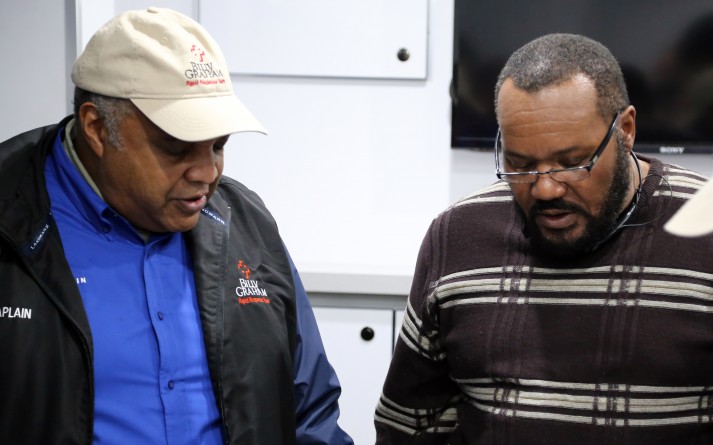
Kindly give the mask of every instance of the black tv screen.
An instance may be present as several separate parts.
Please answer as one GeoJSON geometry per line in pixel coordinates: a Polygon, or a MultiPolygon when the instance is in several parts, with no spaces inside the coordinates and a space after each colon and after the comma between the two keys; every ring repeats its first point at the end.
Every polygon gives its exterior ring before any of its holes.
{"type": "Polygon", "coordinates": [[[534,38],[549,33],[557,32],[581,34],[597,40],[609,48],[621,65],[631,102],[637,108],[637,132],[635,149],[640,152],[659,153],[713,153],[713,2],[697,0],[476,0],[455,0],[454,29],[454,61],[451,93],[452,103],[452,128],[451,143],[453,148],[492,149],[497,129],[493,101],[493,91],[498,73],[512,52],[534,38]]]}

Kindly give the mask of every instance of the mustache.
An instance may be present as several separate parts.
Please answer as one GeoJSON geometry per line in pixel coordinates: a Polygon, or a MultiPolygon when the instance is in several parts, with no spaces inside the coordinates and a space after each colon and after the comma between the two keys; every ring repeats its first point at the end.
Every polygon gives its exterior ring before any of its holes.
{"type": "Polygon", "coordinates": [[[568,202],[560,198],[552,200],[544,201],[541,200],[535,201],[529,212],[529,216],[532,220],[538,214],[547,210],[556,210],[586,214],[586,212],[580,206],[568,202]]]}

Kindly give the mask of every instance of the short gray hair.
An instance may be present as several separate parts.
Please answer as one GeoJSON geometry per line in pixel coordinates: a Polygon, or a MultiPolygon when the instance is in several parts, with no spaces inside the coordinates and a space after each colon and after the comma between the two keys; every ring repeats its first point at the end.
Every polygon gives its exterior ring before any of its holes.
{"type": "Polygon", "coordinates": [[[620,65],[608,49],[598,42],[584,36],[571,34],[548,34],[530,42],[514,52],[507,61],[498,78],[495,89],[495,109],[498,110],[498,95],[505,80],[511,79],[517,88],[529,92],[536,92],[550,86],[556,86],[582,73],[594,83],[597,96],[597,110],[603,119],[607,120],[619,110],[629,105],[628,93],[620,65]]]}
{"type": "Polygon", "coordinates": [[[83,103],[90,102],[96,105],[97,111],[103,122],[104,127],[107,129],[108,141],[113,147],[118,148],[123,147],[123,142],[119,132],[120,122],[133,111],[133,104],[127,99],[111,97],[91,92],[75,87],[74,96],[74,115],[79,120],[79,109],[83,103]]]}

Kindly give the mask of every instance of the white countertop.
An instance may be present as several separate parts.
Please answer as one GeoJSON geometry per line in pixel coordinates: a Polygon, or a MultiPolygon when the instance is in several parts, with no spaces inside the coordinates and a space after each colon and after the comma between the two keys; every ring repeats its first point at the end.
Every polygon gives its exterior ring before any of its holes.
{"type": "Polygon", "coordinates": [[[411,287],[412,276],[408,274],[351,273],[346,272],[299,272],[307,293],[312,292],[342,294],[396,295],[401,296],[407,296],[411,287]]]}

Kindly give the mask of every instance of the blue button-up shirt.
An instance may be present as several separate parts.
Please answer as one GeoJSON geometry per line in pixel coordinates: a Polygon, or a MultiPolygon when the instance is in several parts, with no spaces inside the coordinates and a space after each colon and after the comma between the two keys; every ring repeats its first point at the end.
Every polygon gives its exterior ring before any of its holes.
{"type": "MultiPolygon", "coordinates": [[[[93,190],[66,154],[59,135],[44,167],[52,212],[57,223],[67,259],[81,293],[92,333],[94,350],[95,402],[94,443],[179,444],[219,444],[223,442],[221,421],[211,384],[204,346],[190,255],[181,233],[153,234],[146,240],[121,216],[117,214],[93,190]]],[[[295,382],[297,402],[298,443],[350,444],[352,440],[337,426],[339,385],[333,370],[326,359],[312,311],[296,270],[291,264],[297,290],[298,328],[295,368],[295,382]]]]}

